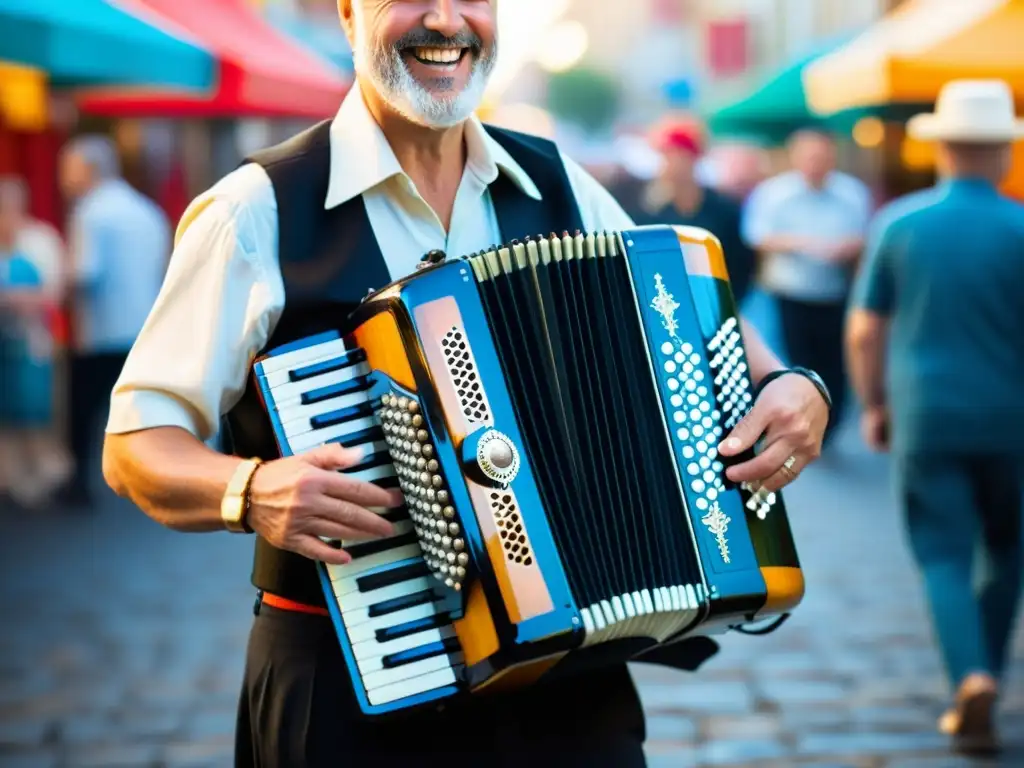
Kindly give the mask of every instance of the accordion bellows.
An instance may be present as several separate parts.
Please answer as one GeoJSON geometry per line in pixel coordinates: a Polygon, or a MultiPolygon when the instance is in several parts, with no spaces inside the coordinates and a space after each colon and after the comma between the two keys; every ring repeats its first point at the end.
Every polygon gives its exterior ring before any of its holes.
{"type": "Polygon", "coordinates": [[[393,539],[344,546],[354,555],[348,566],[319,566],[327,600],[362,710],[371,715],[413,708],[448,696],[513,688],[598,665],[644,659],[644,653],[696,635],[715,633],[792,610],[802,599],[804,583],[781,493],[762,496],[728,482],[716,446],[753,404],[738,315],[719,242],[703,229],[644,227],[622,232],[539,237],[431,266],[368,297],[352,319],[337,318],[338,331],[297,343],[257,364],[257,376],[283,455],[332,441],[371,446],[370,459],[352,472],[365,480],[401,486],[407,508],[387,513],[397,526],[393,539]]]}

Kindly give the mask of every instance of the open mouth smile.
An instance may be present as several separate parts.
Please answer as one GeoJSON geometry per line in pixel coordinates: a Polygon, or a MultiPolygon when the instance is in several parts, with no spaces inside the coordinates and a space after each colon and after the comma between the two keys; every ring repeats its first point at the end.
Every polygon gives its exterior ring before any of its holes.
{"type": "Polygon", "coordinates": [[[462,47],[457,48],[415,47],[406,51],[412,58],[424,65],[443,73],[455,71],[462,60],[470,49],[462,47]]]}

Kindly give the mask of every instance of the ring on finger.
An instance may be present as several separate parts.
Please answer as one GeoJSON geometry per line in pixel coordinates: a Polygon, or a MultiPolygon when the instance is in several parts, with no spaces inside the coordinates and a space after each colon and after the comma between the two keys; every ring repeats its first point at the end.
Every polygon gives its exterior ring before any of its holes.
{"type": "Polygon", "coordinates": [[[784,473],[791,479],[793,479],[798,475],[794,468],[797,462],[796,456],[792,455],[785,460],[780,470],[784,473]]]}

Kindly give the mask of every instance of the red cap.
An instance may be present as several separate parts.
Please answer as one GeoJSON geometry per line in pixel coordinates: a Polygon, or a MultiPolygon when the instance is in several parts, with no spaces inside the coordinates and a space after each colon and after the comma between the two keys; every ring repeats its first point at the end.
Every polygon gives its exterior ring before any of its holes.
{"type": "Polygon", "coordinates": [[[698,124],[692,121],[674,121],[663,125],[655,132],[654,146],[661,151],[676,150],[687,152],[695,156],[701,156],[704,152],[704,137],[703,132],[698,124]]]}

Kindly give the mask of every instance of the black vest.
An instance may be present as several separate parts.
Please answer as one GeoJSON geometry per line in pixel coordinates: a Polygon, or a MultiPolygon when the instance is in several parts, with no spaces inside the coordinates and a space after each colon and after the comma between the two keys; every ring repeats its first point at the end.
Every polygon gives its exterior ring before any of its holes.
{"type": "MultiPolygon", "coordinates": [[[[272,181],[278,208],[278,252],[285,289],[285,307],[266,348],[270,349],[321,331],[342,328],[350,313],[371,290],[379,289],[392,281],[360,196],[328,211],[324,208],[330,169],[330,122],[326,122],[247,159],[263,166],[272,181]]],[[[549,141],[487,126],[488,132],[519,164],[541,192],[540,202],[527,196],[503,173],[489,187],[503,242],[547,233],[584,229],[578,205],[557,148],[549,141]]],[[[252,580],[255,587],[305,604],[324,605],[324,597],[312,561],[275,548],[257,537],[252,580]]],[[[267,416],[251,381],[238,404],[227,414],[224,432],[231,454],[274,459],[278,454],[267,416]]]]}

